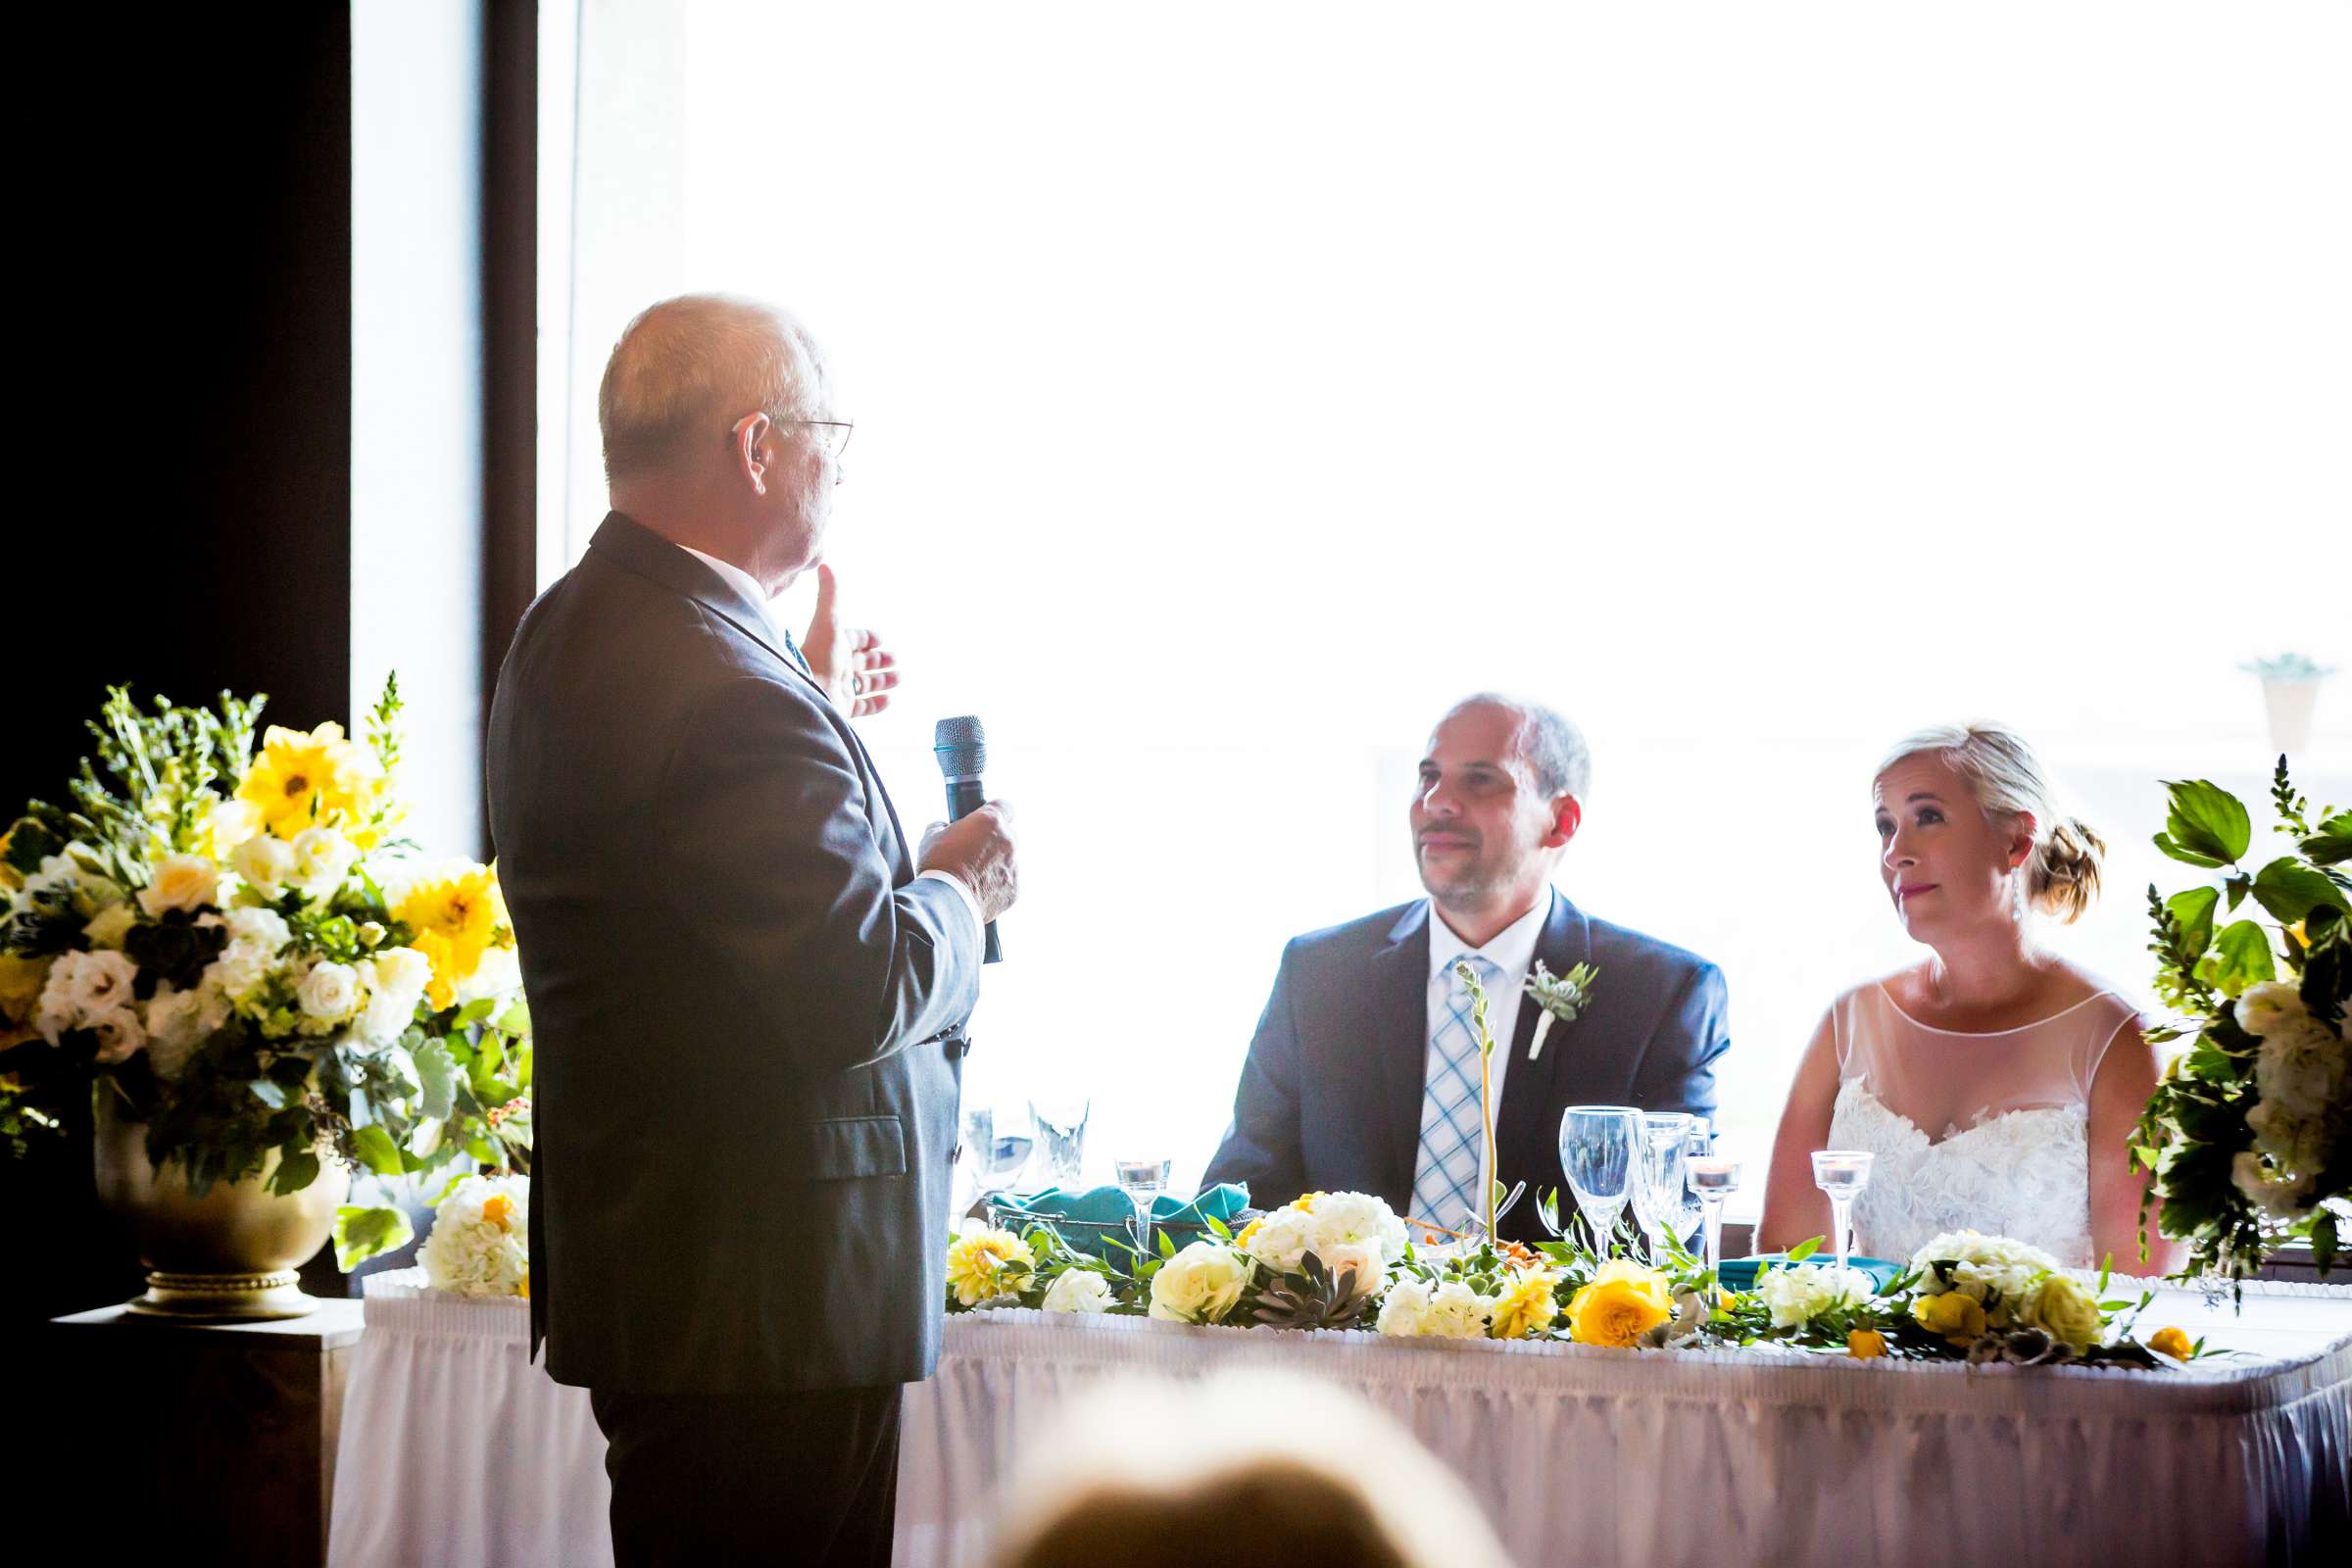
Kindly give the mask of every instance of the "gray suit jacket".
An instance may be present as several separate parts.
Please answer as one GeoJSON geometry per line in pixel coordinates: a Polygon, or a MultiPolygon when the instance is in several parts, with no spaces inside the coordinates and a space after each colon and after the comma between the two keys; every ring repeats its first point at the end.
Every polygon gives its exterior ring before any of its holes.
{"type": "Polygon", "coordinates": [[[529,609],[507,655],[493,706],[486,758],[492,826],[535,1025],[531,1310],[550,1373],[561,1382],[646,1393],[780,1391],[896,1384],[928,1376],[938,1357],[948,1195],[963,1039],[981,972],[977,934],[953,886],[916,877],[895,813],[859,739],[747,599],[682,550],[616,513],[605,519],[584,559],[529,609]]]}
{"type": "MultiPolygon", "coordinates": [[[[1244,1067],[1231,1126],[1202,1182],[1246,1181],[1255,1206],[1272,1207],[1311,1191],[1353,1190],[1377,1195],[1407,1214],[1417,1158],[1428,1047],[1429,904],[1424,900],[1291,941],[1244,1067]]],[[[1621,1104],[1713,1115],[1715,1060],[1728,1049],[1727,991],[1720,970],[1697,956],[1636,932],[1588,917],[1557,891],[1535,952],[1556,975],[1583,961],[1596,967],[1592,1001],[1573,1023],[1554,1023],[1540,1058],[1527,1060],[1539,1007],[1522,1006],[1496,1119],[1497,1174],[1506,1189],[1524,1178],[1531,1189],[1500,1226],[1503,1236],[1531,1242],[1548,1240],[1536,1215],[1535,1193],[1565,1185],[1556,1147],[1562,1110],[1572,1104],[1621,1104]]],[[[1451,1216],[1416,1216],[1449,1224],[1451,1216]]]]}

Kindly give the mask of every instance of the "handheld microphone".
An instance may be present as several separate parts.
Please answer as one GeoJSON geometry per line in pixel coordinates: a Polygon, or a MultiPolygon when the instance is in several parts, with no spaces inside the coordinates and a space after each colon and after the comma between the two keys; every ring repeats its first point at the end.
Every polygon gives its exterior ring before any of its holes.
{"type": "MultiPolygon", "coordinates": [[[[934,753],[946,781],[948,816],[950,821],[960,820],[986,803],[981,777],[986,763],[986,744],[983,724],[977,716],[966,715],[940,719],[936,722],[934,753]]],[[[984,962],[1001,962],[1001,949],[995,921],[988,922],[984,929],[984,962]]]]}

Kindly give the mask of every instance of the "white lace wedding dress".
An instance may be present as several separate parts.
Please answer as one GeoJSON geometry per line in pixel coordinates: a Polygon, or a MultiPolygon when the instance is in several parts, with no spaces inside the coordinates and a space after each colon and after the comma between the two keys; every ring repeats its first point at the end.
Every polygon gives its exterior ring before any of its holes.
{"type": "Polygon", "coordinates": [[[2035,1024],[1993,1033],[1961,1033],[1921,1025],[1899,1009],[1883,984],[1874,982],[1840,996],[1830,1010],[1841,1077],[1830,1136],[1830,1147],[1875,1153],[1869,1185],[1854,1204],[1855,1252],[1900,1261],[1937,1233],[1967,1228],[2039,1245],[2068,1266],[2095,1267],[2089,1227],[2087,1119],[2090,1086],[2111,1041],[2137,1015],[2131,1004],[2107,990],[2035,1024]]]}

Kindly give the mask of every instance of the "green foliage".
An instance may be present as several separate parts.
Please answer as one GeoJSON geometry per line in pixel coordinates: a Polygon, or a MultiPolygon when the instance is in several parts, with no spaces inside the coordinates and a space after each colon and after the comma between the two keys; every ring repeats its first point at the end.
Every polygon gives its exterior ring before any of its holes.
{"type": "Polygon", "coordinates": [[[367,1207],[347,1205],[338,1207],[332,1235],[339,1268],[347,1272],[368,1259],[396,1250],[412,1240],[415,1232],[404,1210],[393,1207],[367,1207]]]}
{"type": "Polygon", "coordinates": [[[2251,841],[2251,825],[2245,808],[2234,796],[2206,780],[2167,782],[2171,805],[2166,831],[2155,836],[2155,845],[2168,856],[2190,864],[2212,867],[2233,864],[2246,853],[2251,841]]]}

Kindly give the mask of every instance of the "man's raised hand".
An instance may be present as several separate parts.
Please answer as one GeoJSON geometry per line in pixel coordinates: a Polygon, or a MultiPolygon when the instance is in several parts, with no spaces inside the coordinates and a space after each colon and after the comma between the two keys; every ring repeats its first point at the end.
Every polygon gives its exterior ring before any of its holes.
{"type": "Polygon", "coordinates": [[[814,612],[802,648],[813,675],[840,710],[855,718],[880,712],[889,706],[891,689],[899,682],[895,659],[871,630],[841,624],[836,608],[837,580],[830,564],[817,565],[818,587],[814,612]]]}

